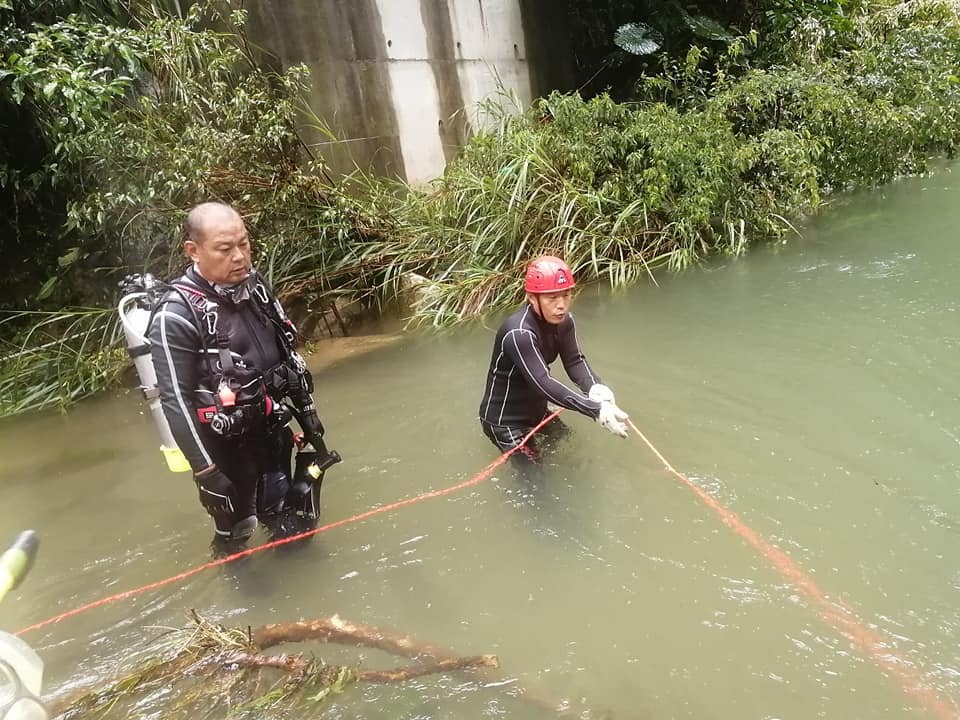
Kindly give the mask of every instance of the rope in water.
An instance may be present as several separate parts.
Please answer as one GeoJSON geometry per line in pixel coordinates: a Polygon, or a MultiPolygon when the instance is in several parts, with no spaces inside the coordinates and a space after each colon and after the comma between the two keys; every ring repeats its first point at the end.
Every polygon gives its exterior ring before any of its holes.
{"type": "Polygon", "coordinates": [[[677,471],[629,418],[628,424],[670,473],[696,494],[699,499],[719,516],[722,522],[751,545],[778,571],[808,598],[826,623],[857,647],[884,672],[896,678],[903,691],[927,710],[944,720],[956,720],[960,715],[956,704],[942,697],[933,689],[928,686],[925,678],[915,665],[896,653],[891,640],[861,624],[850,610],[837,601],[829,599],[817,585],[787,554],[770,544],[758,533],[744,523],[735,512],[731,511],[681,473],[677,471]]]}
{"type": "Polygon", "coordinates": [[[19,630],[15,634],[20,635],[44,628],[93,609],[136,596],[186,579],[205,571],[272,548],[291,543],[337,528],[362,521],[374,516],[391,512],[427,500],[448,495],[484,481],[513,454],[526,444],[531,437],[560,414],[563,410],[557,410],[546,417],[525,436],[519,445],[505,452],[468,480],[446,488],[428,492],[360,513],[307,531],[250,548],[203,564],[167,578],[90,602],[19,630]]]}
{"type": "MultiPolygon", "coordinates": [[[[732,530],[752,546],[813,603],[826,623],[856,646],[883,671],[895,677],[905,693],[942,720],[954,720],[960,716],[956,704],[945,699],[928,686],[924,677],[913,664],[894,652],[891,641],[862,625],[847,608],[837,601],[829,599],[811,578],[786,554],[766,541],[762,536],[744,523],[735,512],[731,511],[673,467],[629,418],[630,427],[660,461],[668,472],[684,484],[732,530]]],[[[522,448],[537,432],[562,413],[562,408],[547,416],[525,436],[520,444],[501,455],[468,480],[443,489],[432,491],[376,508],[288,537],[280,539],[202,564],[173,576],[88,603],[19,630],[16,634],[20,635],[55,624],[93,609],[129,598],[184,580],[208,569],[220,566],[257,553],[427,500],[448,495],[484,481],[513,454],[522,448]]]]}

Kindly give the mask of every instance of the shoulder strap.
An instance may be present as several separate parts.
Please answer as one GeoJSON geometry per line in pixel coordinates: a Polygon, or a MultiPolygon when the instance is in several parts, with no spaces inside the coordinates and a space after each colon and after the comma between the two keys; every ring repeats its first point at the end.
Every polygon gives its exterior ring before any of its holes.
{"type": "Polygon", "coordinates": [[[286,315],[281,305],[274,295],[266,280],[261,277],[258,281],[253,293],[254,300],[274,326],[283,350],[289,355],[295,352],[295,346],[298,332],[296,328],[286,315]]]}
{"type": "MultiPolygon", "coordinates": [[[[208,308],[211,303],[207,303],[204,294],[197,288],[182,278],[179,280],[164,284],[168,290],[153,307],[149,323],[152,324],[154,314],[165,304],[179,298],[184,304],[190,315],[197,330],[200,342],[200,348],[210,376],[213,377],[213,369],[208,351],[208,345],[205,335],[205,326],[209,326],[209,322],[202,321],[199,312],[207,312],[208,308]]],[[[214,318],[213,324],[215,329],[216,322],[214,318]]]]}
{"type": "Polygon", "coordinates": [[[181,280],[171,283],[172,287],[180,291],[179,295],[190,303],[194,309],[200,322],[199,331],[215,341],[220,346],[218,334],[219,310],[219,300],[215,294],[209,293],[189,282],[181,280]]]}

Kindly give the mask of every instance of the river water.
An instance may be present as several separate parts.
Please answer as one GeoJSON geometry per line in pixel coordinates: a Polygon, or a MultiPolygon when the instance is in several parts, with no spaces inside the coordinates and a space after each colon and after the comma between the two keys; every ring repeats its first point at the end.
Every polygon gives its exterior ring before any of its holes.
{"type": "MultiPolygon", "coordinates": [[[[505,465],[476,486],[325,532],[294,547],[270,550],[25,635],[45,658],[49,690],[59,693],[122,670],[124,661],[169,627],[184,627],[190,609],[239,627],[333,615],[395,629],[466,654],[496,653],[509,680],[618,718],[914,718],[955,716],[960,694],[960,557],[951,551],[960,540],[960,408],[957,397],[960,165],[836,201],[789,241],[711,263],[618,294],[588,287],[574,308],[587,355],[636,424],[678,470],[718,504],[718,511],[670,474],[636,437],[616,439],[585,418],[564,414],[572,433],[551,452],[542,485],[527,486],[505,465]],[[828,616],[842,605],[847,632],[828,616]],[[722,509],[736,513],[740,521],[723,522],[722,509]],[[881,644],[857,642],[858,631],[881,644]]],[[[0,525],[9,537],[30,526],[43,538],[33,575],[0,607],[0,626],[14,630],[92,600],[170,576],[209,560],[211,530],[188,477],[167,474],[135,392],[88,401],[65,416],[46,414],[5,423],[0,434],[0,525]]],[[[422,336],[317,372],[318,399],[330,444],[344,456],[323,487],[325,522],[469,479],[497,456],[474,420],[497,320],[486,326],[422,336]]],[[[354,686],[325,705],[323,718],[545,717],[509,695],[510,686],[456,676],[433,676],[398,685],[354,686]]],[[[376,668],[402,664],[382,653],[312,646],[324,658],[376,668]]],[[[129,711],[130,716],[159,717],[149,703],[129,711]]]]}

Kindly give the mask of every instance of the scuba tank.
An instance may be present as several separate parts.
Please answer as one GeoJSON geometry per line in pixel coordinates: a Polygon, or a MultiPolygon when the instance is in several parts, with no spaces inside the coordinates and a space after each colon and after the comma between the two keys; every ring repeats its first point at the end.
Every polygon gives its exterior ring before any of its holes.
{"type": "MultiPolygon", "coordinates": [[[[43,662],[37,654],[26,642],[11,634],[0,631],[0,720],[48,720],[48,713],[39,698],[42,684],[43,662]]],[[[19,535],[13,546],[0,557],[0,600],[10,590],[16,588],[28,572],[37,550],[38,540],[34,531],[25,531],[19,535]]]]}
{"type": "Polygon", "coordinates": [[[118,305],[118,312],[125,335],[128,352],[134,363],[148,407],[161,439],[160,449],[170,472],[187,472],[191,470],[190,465],[176,444],[161,406],[157,379],[150,352],[150,345],[147,334],[158,285],[151,274],[140,276],[128,276],[121,285],[125,292],[118,305]]]}

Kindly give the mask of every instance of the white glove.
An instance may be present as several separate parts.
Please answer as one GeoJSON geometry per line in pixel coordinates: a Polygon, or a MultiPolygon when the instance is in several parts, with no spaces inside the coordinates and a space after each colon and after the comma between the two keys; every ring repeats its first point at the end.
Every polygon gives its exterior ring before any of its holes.
{"type": "Polygon", "coordinates": [[[628,434],[625,422],[629,416],[612,402],[604,401],[601,405],[598,421],[600,425],[612,433],[622,438],[626,438],[628,434]]]}
{"type": "Polygon", "coordinates": [[[613,391],[608,386],[598,383],[592,385],[588,393],[589,398],[597,402],[609,402],[615,404],[615,399],[613,391]]]}

